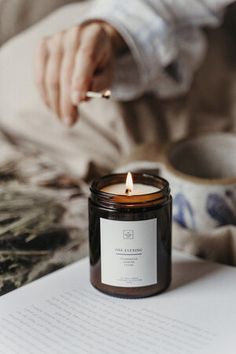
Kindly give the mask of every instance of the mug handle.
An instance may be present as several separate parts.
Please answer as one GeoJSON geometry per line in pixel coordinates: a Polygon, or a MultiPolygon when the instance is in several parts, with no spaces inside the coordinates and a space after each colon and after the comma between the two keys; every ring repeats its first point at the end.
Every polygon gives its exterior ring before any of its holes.
{"type": "Polygon", "coordinates": [[[161,176],[163,176],[164,167],[164,164],[160,162],[155,162],[142,160],[138,160],[119,167],[113,172],[118,173],[135,172],[144,173],[148,173],[163,177],[161,176]]]}

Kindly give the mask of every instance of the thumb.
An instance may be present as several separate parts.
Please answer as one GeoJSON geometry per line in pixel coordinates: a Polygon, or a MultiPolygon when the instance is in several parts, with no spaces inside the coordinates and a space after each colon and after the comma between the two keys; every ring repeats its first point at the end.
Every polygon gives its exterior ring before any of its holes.
{"type": "Polygon", "coordinates": [[[85,48],[81,46],[78,51],[76,56],[75,61],[74,69],[72,77],[72,82],[71,99],[73,104],[76,105],[81,101],[85,100],[86,96],[86,92],[90,89],[95,69],[96,65],[95,61],[93,58],[93,48],[89,47],[90,48],[85,48]]]}
{"type": "Polygon", "coordinates": [[[110,65],[109,67],[108,67],[98,74],[95,74],[92,80],[92,83],[90,88],[92,91],[99,92],[103,91],[109,88],[111,84],[112,80],[112,69],[110,65]]]}

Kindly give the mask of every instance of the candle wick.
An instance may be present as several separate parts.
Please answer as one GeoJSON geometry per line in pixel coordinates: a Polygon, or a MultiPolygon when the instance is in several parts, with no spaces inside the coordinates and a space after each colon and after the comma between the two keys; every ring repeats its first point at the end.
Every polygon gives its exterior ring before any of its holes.
{"type": "Polygon", "coordinates": [[[125,194],[129,196],[130,194],[131,196],[132,190],[128,188],[125,190],[125,194]]]}

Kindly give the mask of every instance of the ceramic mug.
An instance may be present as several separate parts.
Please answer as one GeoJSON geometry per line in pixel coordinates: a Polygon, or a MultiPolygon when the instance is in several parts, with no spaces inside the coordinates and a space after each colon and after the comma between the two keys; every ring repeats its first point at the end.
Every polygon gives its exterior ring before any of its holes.
{"type": "Polygon", "coordinates": [[[173,198],[173,220],[183,227],[197,231],[204,231],[212,229],[212,228],[229,224],[236,225],[236,135],[228,133],[212,133],[196,137],[180,140],[167,146],[163,155],[163,163],[143,161],[136,161],[127,165],[122,167],[119,171],[144,171],[161,175],[169,181],[173,198]]]}

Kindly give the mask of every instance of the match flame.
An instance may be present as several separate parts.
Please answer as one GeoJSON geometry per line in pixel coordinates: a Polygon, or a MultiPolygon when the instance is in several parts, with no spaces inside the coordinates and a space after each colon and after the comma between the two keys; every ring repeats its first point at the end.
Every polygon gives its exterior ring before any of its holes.
{"type": "Polygon", "coordinates": [[[106,90],[103,94],[103,97],[107,99],[109,99],[111,96],[111,91],[110,90],[106,90]]]}
{"type": "Polygon", "coordinates": [[[131,195],[133,191],[133,183],[132,174],[129,172],[128,172],[126,180],[126,188],[125,192],[127,195],[131,195]]]}

